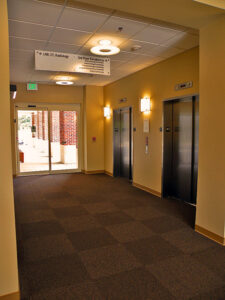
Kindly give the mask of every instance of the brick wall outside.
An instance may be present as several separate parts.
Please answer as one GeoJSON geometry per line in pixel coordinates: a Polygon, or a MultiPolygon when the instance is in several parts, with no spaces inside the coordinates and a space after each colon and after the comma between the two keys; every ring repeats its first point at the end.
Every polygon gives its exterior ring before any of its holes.
{"type": "Polygon", "coordinates": [[[37,135],[38,139],[42,139],[43,137],[42,122],[42,113],[43,112],[39,111],[37,113],[37,135]]]}
{"type": "Polygon", "coordinates": [[[42,139],[44,140],[48,140],[48,112],[46,111],[42,111],[42,139]]]}
{"type": "MultiPolygon", "coordinates": [[[[50,115],[51,119],[51,142],[60,142],[61,145],[73,145],[78,146],[78,139],[77,134],[78,130],[77,125],[77,113],[73,111],[51,111],[50,115]]],[[[32,125],[35,124],[36,126],[36,135],[39,139],[48,140],[48,112],[44,111],[38,111],[36,116],[32,114],[32,125]]]]}
{"type": "Polygon", "coordinates": [[[65,145],[76,145],[76,147],[78,142],[77,137],[77,113],[73,111],[60,111],[60,144],[65,145]]]}
{"type": "Polygon", "coordinates": [[[60,126],[59,121],[59,111],[51,111],[50,115],[51,119],[51,142],[60,142],[60,133],[59,124],[60,126]]]}

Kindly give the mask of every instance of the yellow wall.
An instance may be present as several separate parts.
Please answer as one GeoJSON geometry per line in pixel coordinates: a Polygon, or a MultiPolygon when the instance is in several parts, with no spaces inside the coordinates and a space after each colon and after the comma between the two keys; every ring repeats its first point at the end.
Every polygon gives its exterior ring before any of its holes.
{"type": "Polygon", "coordinates": [[[12,181],[11,152],[10,127],[10,107],[9,84],[9,60],[8,37],[8,27],[7,4],[7,0],[0,0],[0,31],[1,35],[0,58],[0,110],[1,114],[0,123],[0,135],[1,139],[0,156],[0,296],[17,292],[19,288],[18,285],[18,277],[17,263],[16,244],[15,223],[14,212],[13,187],[12,181]]]}
{"type": "MultiPolygon", "coordinates": [[[[161,189],[162,150],[162,133],[158,130],[162,125],[162,101],[168,98],[198,93],[199,89],[199,72],[198,67],[199,61],[199,48],[195,48],[181,54],[159,63],[129,76],[104,87],[104,93],[105,105],[110,105],[111,109],[115,109],[124,106],[133,106],[133,127],[137,128],[133,135],[133,181],[148,188],[160,193],[161,189]],[[150,121],[150,134],[143,133],[143,122],[144,116],[139,110],[139,99],[145,96],[150,96],[152,103],[152,110],[149,117],[150,121]],[[193,87],[187,90],[175,91],[175,84],[192,80],[193,82],[193,87]],[[149,154],[145,154],[145,137],[149,135],[149,154]],[[119,104],[119,99],[127,97],[127,102],[123,104],[119,104]]],[[[105,170],[111,173],[113,172],[113,118],[105,119],[105,170]]]]}
{"type": "Polygon", "coordinates": [[[55,85],[39,84],[38,87],[38,91],[27,91],[27,87],[26,84],[22,83],[15,83],[17,86],[17,94],[16,99],[12,102],[23,102],[50,103],[67,103],[71,104],[78,103],[82,103],[83,101],[83,87],[75,86],[65,86],[55,85]]]}
{"type": "Polygon", "coordinates": [[[84,138],[85,144],[84,142],[85,155],[86,159],[85,160],[86,164],[85,165],[85,171],[97,171],[104,170],[104,126],[103,107],[104,103],[103,94],[103,88],[96,86],[86,86],[84,96],[84,138]],[[95,136],[96,141],[91,140],[95,136]]]}
{"type": "Polygon", "coordinates": [[[200,34],[200,103],[199,112],[200,118],[199,141],[199,169],[198,186],[197,209],[196,224],[222,237],[225,237],[225,15],[216,21],[201,29],[200,34]]]}

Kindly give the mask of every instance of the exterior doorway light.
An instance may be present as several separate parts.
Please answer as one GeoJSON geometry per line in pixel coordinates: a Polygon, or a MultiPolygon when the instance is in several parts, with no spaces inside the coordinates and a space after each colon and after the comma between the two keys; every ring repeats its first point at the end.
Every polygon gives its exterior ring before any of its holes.
{"type": "Polygon", "coordinates": [[[149,97],[145,97],[141,99],[140,104],[140,108],[141,112],[150,112],[151,108],[151,104],[150,99],[149,97]]]}
{"type": "Polygon", "coordinates": [[[91,53],[98,55],[106,56],[118,54],[120,51],[120,49],[118,47],[114,46],[111,45],[112,42],[109,40],[101,40],[97,43],[100,45],[96,46],[95,46],[90,49],[91,53]]]}
{"type": "Polygon", "coordinates": [[[105,106],[107,107],[104,107],[104,117],[108,119],[110,118],[111,114],[111,110],[109,106],[105,106]]]}

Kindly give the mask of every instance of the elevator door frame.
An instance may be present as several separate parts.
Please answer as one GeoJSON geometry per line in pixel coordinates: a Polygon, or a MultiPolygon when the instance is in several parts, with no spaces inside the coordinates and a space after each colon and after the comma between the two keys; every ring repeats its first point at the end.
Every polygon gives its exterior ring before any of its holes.
{"type": "MultiPolygon", "coordinates": [[[[164,157],[164,130],[165,124],[164,119],[165,107],[165,103],[172,102],[181,102],[188,98],[192,98],[192,102],[196,103],[197,101],[198,103],[198,119],[199,117],[199,94],[191,94],[187,95],[182,95],[184,96],[170,98],[163,100],[163,104],[162,125],[162,163],[161,184],[161,192],[162,198],[166,196],[164,193],[164,162],[165,164],[164,157]]],[[[192,139],[192,189],[191,194],[192,192],[192,202],[184,202],[192,205],[196,205],[197,197],[197,186],[198,166],[198,156],[196,162],[196,157],[194,151],[194,143],[196,143],[196,136],[196,132],[194,132],[192,139]],[[193,201],[194,197],[194,193],[196,198],[194,202],[193,201]]],[[[194,127],[193,132],[196,128],[198,132],[199,129],[199,124],[200,123],[196,124],[196,118],[193,118],[194,127]]],[[[193,108],[192,117],[196,111],[196,106],[197,105],[193,105],[193,108]]],[[[181,201],[183,201],[182,198],[181,201]]],[[[198,135],[197,138],[198,139],[198,135]]]]}
{"type": "Polygon", "coordinates": [[[115,130],[114,132],[115,126],[115,122],[114,115],[115,117],[115,112],[119,111],[128,110],[129,112],[129,137],[130,135],[129,142],[129,178],[128,178],[131,182],[133,179],[133,110],[132,106],[127,106],[129,107],[125,107],[116,109],[113,110],[113,176],[116,177],[120,177],[116,174],[115,169],[115,153],[116,149],[115,140],[115,130]]]}
{"type": "Polygon", "coordinates": [[[38,103],[16,103],[14,106],[14,121],[15,149],[16,171],[16,176],[44,175],[55,174],[73,173],[77,173],[81,172],[81,161],[82,155],[81,151],[82,151],[81,145],[83,145],[81,128],[80,124],[82,124],[81,115],[80,104],[60,104],[38,103]],[[43,110],[48,112],[48,138],[49,160],[49,170],[44,171],[20,172],[19,161],[19,156],[18,133],[18,110],[43,110]],[[52,170],[51,165],[50,157],[51,153],[50,136],[50,131],[51,123],[50,112],[55,110],[62,111],[68,110],[69,111],[76,111],[78,116],[78,168],[76,169],[52,170]]]}

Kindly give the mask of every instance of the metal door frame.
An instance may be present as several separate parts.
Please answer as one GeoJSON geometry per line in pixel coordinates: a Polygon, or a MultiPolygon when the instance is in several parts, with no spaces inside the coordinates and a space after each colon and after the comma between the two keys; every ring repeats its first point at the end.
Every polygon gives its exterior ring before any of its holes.
{"type": "Polygon", "coordinates": [[[125,107],[117,108],[113,109],[113,176],[116,177],[115,174],[114,166],[115,156],[115,149],[114,134],[115,136],[114,129],[114,115],[115,111],[129,110],[129,140],[130,144],[129,155],[129,180],[132,181],[133,179],[133,107],[131,106],[127,106],[125,107]]]}
{"type": "MultiPolygon", "coordinates": [[[[175,97],[169,98],[166,99],[162,101],[162,138],[162,157],[161,182],[161,198],[165,197],[164,196],[163,190],[164,184],[164,125],[165,127],[164,120],[164,104],[167,102],[172,102],[181,101],[179,102],[186,101],[183,99],[192,97],[192,101],[194,102],[193,100],[199,99],[199,94],[190,94],[186,95],[183,95],[175,97]]],[[[195,204],[191,204],[193,203],[185,202],[188,203],[191,205],[197,205],[195,204]]],[[[192,179],[192,185],[193,183],[193,178],[192,179]]],[[[193,169],[193,165],[192,163],[192,167],[193,169]]],[[[193,177],[193,175],[191,176],[193,177]]],[[[193,158],[192,159],[193,161],[193,158]]],[[[193,191],[192,192],[193,194],[193,191]]]]}
{"type": "Polygon", "coordinates": [[[44,175],[54,174],[75,173],[81,172],[81,148],[82,142],[81,127],[80,104],[59,104],[37,103],[14,103],[14,125],[15,143],[15,150],[16,176],[44,175]],[[19,147],[17,135],[18,135],[18,111],[21,110],[48,111],[48,138],[49,160],[49,171],[38,171],[24,172],[20,172],[19,161],[19,147]],[[78,169],[60,170],[52,170],[51,163],[51,138],[50,140],[51,131],[50,133],[51,123],[50,112],[55,110],[60,111],[70,110],[68,111],[76,111],[78,118],[78,126],[77,124],[78,132],[78,169]]]}

